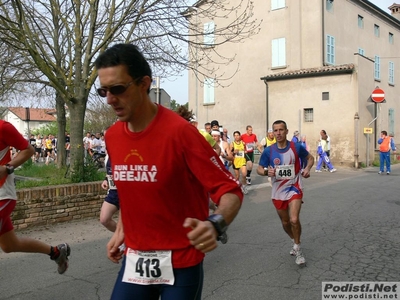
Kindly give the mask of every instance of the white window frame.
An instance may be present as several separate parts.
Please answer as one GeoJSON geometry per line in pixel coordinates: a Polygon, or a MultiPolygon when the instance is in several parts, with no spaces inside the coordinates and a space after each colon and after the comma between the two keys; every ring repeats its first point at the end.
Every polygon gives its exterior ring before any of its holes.
{"type": "Polygon", "coordinates": [[[388,34],[389,40],[389,44],[394,44],[394,34],[390,32],[389,31],[389,36],[388,34]]]}
{"type": "Polygon", "coordinates": [[[210,47],[214,46],[215,40],[215,24],[213,21],[209,21],[211,22],[204,23],[204,32],[203,30],[204,38],[203,43],[205,47],[210,47]]]}
{"type": "Polygon", "coordinates": [[[374,35],[377,37],[381,36],[380,35],[380,26],[376,24],[374,24],[374,35]]]}
{"type": "Polygon", "coordinates": [[[358,15],[358,27],[362,29],[364,28],[364,17],[360,15],[358,15]]]}
{"type": "Polygon", "coordinates": [[[203,103],[206,104],[214,104],[215,102],[215,95],[214,78],[205,78],[204,81],[204,96],[203,103]]]}
{"type": "Polygon", "coordinates": [[[330,12],[333,10],[333,6],[334,2],[333,0],[326,0],[326,10],[330,12]]]}
{"type": "Polygon", "coordinates": [[[271,41],[272,53],[271,67],[274,68],[281,67],[285,67],[286,65],[286,39],[284,38],[276,38],[278,39],[274,39],[271,41]]]}
{"type": "Polygon", "coordinates": [[[286,4],[285,5],[285,0],[271,0],[271,10],[275,10],[279,9],[284,8],[286,4]]]}

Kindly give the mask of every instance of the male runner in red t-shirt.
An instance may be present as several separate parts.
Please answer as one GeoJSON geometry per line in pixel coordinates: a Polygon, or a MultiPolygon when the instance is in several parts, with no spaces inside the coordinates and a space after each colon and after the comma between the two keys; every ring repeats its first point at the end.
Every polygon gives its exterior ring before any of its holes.
{"type": "Polygon", "coordinates": [[[127,44],[117,44],[102,53],[95,62],[101,86],[97,91],[101,97],[106,97],[108,104],[112,106],[119,120],[109,128],[105,137],[107,150],[112,162],[113,179],[117,187],[120,200],[120,217],[114,234],[107,246],[109,259],[117,263],[123,256],[118,247],[124,243],[126,247],[124,260],[112,294],[111,299],[159,300],[160,295],[162,300],[200,300],[203,281],[203,270],[202,263],[205,253],[217,248],[217,238],[224,234],[228,225],[232,222],[240,208],[243,197],[239,184],[223,166],[218,156],[195,127],[174,112],[152,102],[148,95],[152,79],[152,73],[149,65],[136,46],[127,44]],[[209,216],[208,206],[209,196],[219,206],[213,215],[209,216]],[[182,137],[186,140],[182,144],[182,137]]]}
{"type": "Polygon", "coordinates": [[[251,185],[251,174],[253,166],[254,160],[254,149],[258,148],[259,142],[258,144],[257,136],[253,133],[253,129],[251,125],[247,125],[246,128],[246,133],[242,134],[241,139],[245,144],[246,148],[246,150],[245,154],[247,171],[246,180],[247,185],[251,185]]]}

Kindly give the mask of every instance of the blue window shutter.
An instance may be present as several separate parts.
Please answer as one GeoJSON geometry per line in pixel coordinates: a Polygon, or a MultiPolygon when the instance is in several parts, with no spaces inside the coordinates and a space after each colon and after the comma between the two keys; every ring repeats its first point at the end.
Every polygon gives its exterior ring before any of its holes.
{"type": "Polygon", "coordinates": [[[374,75],[375,79],[380,80],[380,58],[379,56],[375,56],[374,73],[374,75]]]}
{"type": "Polygon", "coordinates": [[[389,82],[390,84],[394,84],[394,62],[389,61],[389,82]]]}
{"type": "Polygon", "coordinates": [[[335,39],[333,36],[327,35],[326,38],[326,62],[329,64],[335,64],[335,39]]]}

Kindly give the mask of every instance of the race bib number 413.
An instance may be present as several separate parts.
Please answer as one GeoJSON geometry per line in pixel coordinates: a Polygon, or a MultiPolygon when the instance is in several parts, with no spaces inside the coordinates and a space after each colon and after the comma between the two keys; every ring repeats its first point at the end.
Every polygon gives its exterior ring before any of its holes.
{"type": "Polygon", "coordinates": [[[174,285],[174,277],[172,265],[172,251],[142,251],[134,250],[129,248],[126,253],[126,264],[122,281],[128,283],[144,285],[159,284],[163,284],[174,285]]]}

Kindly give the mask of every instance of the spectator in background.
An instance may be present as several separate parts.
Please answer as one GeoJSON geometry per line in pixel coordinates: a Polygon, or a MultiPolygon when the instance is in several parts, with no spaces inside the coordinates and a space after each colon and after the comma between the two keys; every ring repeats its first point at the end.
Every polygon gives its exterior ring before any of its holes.
{"type": "Polygon", "coordinates": [[[68,159],[70,155],[70,135],[67,131],[65,137],[65,143],[66,155],[66,159],[68,159]]]}
{"type": "Polygon", "coordinates": [[[212,123],[208,122],[206,124],[205,122],[204,128],[207,133],[211,134],[211,124],[212,123]]]}
{"type": "Polygon", "coordinates": [[[268,129],[266,137],[262,139],[258,147],[259,152],[262,153],[265,148],[270,146],[275,143],[276,143],[276,139],[275,137],[272,129],[268,129]]]}
{"type": "Polygon", "coordinates": [[[100,152],[102,153],[106,153],[106,151],[105,138],[103,133],[101,133],[100,136],[100,145],[101,143],[100,152]]]}
{"type": "Polygon", "coordinates": [[[85,151],[84,153],[85,159],[89,153],[90,155],[90,148],[91,136],[90,132],[87,132],[85,137],[83,139],[83,143],[85,151]]]}
{"type": "Polygon", "coordinates": [[[228,134],[228,130],[225,128],[223,128],[223,134],[222,139],[229,144],[231,143],[231,139],[229,135],[228,134]]]}
{"type": "MultiPolygon", "coordinates": [[[[325,130],[321,130],[320,135],[320,141],[323,152],[325,153],[328,158],[330,158],[331,141],[325,130]]],[[[325,171],[328,171],[329,167],[327,169],[327,164],[326,166],[325,161],[323,161],[323,166],[322,166],[325,171]]]]}
{"type": "MultiPolygon", "coordinates": [[[[219,156],[221,152],[221,150],[219,146],[212,137],[211,134],[207,133],[206,131],[200,130],[199,131],[199,132],[206,140],[210,145],[216,152],[219,156]]],[[[193,112],[190,112],[191,116],[189,117],[189,121],[196,129],[198,125],[198,124],[196,116],[191,113],[193,112]]],[[[178,112],[179,115],[186,119],[182,112],[178,112]]]]}
{"type": "Polygon", "coordinates": [[[43,141],[42,137],[38,134],[35,141],[35,162],[36,160],[37,164],[42,156],[43,141]]]}
{"type": "Polygon", "coordinates": [[[332,164],[329,158],[323,150],[322,146],[320,141],[317,150],[318,157],[318,161],[315,172],[323,172],[321,171],[321,167],[324,163],[325,164],[327,168],[331,173],[336,172],[336,170],[332,164]]]}
{"type": "MultiPolygon", "coordinates": [[[[29,140],[30,145],[33,147],[35,147],[36,143],[36,139],[34,135],[32,133],[29,140]]],[[[34,152],[31,158],[33,163],[34,161],[35,163],[35,153],[34,152]]]]}
{"type": "MultiPolygon", "coordinates": [[[[302,135],[300,141],[301,145],[308,151],[306,152],[310,152],[310,148],[308,144],[306,139],[306,135],[302,135]]],[[[304,170],[305,166],[306,168],[307,162],[308,161],[300,159],[301,165],[301,166],[304,170]]]]}
{"type": "Polygon", "coordinates": [[[52,158],[53,152],[53,146],[52,141],[51,134],[48,136],[46,136],[44,145],[45,147],[45,163],[47,166],[52,158]]]}
{"type": "Polygon", "coordinates": [[[300,142],[300,135],[299,131],[295,130],[297,131],[294,131],[293,136],[291,142],[292,140],[295,144],[296,143],[300,142]]]}
{"type": "Polygon", "coordinates": [[[387,135],[387,131],[381,131],[381,136],[379,140],[378,140],[380,155],[380,170],[377,174],[382,174],[384,171],[384,166],[386,162],[386,169],[387,175],[390,175],[391,169],[390,152],[391,150],[396,151],[396,147],[394,141],[392,137],[387,135]]]}

